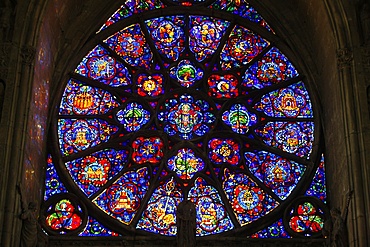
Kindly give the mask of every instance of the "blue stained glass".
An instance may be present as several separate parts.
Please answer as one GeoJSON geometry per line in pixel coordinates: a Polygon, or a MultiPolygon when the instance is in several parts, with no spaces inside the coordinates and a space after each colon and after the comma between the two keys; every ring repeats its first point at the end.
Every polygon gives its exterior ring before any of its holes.
{"type": "Polygon", "coordinates": [[[184,36],[184,16],[169,16],[165,17],[162,17],[149,20],[145,22],[149,30],[151,37],[154,42],[156,47],[162,55],[174,61],[177,61],[179,57],[184,50],[185,49],[184,44],[185,37],[184,36]]]}
{"type": "Polygon", "coordinates": [[[270,226],[255,233],[250,236],[252,238],[291,238],[291,237],[287,232],[283,224],[283,222],[280,218],[280,220],[274,223],[270,226]]]}
{"type": "Polygon", "coordinates": [[[88,217],[87,224],[85,228],[79,235],[80,236],[88,237],[105,236],[120,236],[120,234],[114,232],[105,227],[99,222],[95,219],[91,217],[88,217]]]}
{"type": "Polygon", "coordinates": [[[267,194],[250,178],[246,174],[240,173],[234,173],[225,168],[224,173],[223,182],[222,186],[231,204],[235,214],[239,222],[243,226],[252,222],[258,219],[267,214],[274,209],[280,204],[267,194]]]}
{"type": "MultiPolygon", "coordinates": [[[[236,229],[232,234],[247,233],[249,238],[290,238],[286,230],[309,236],[321,233],[324,210],[311,201],[326,201],[325,174],[323,157],[312,180],[313,171],[301,163],[301,159],[318,160],[312,146],[319,146],[315,125],[311,100],[304,82],[298,80],[299,73],[285,55],[267,40],[275,41],[274,33],[266,22],[246,0],[229,1],[219,0],[166,0],[167,7],[159,0],[128,0],[105,22],[95,39],[96,43],[89,53],[80,60],[64,89],[59,106],[56,125],[59,148],[56,158],[58,168],[68,171],[60,178],[69,183],[71,192],[84,196],[89,209],[88,216],[77,216],[72,226],[79,231],[79,236],[119,236],[118,232],[138,232],[173,237],[177,235],[177,206],[188,198],[196,207],[196,236],[220,234],[236,229]],[[290,229],[284,229],[282,201],[287,205],[293,202],[292,193],[308,201],[293,205],[284,224],[288,222],[290,229]],[[309,189],[303,192],[308,186],[301,182],[311,182],[309,189]],[[268,29],[269,33],[256,25],[268,29]],[[82,224],[88,221],[84,230],[82,224]]],[[[47,170],[45,200],[66,191],[49,156],[47,170]]],[[[63,221],[51,217],[50,205],[47,222],[57,234],[66,234],[68,230],[58,230],[63,221]]],[[[57,205],[75,205],[63,199],[57,205]]],[[[82,205],[75,207],[82,213],[82,205]]]]}
{"type": "Polygon", "coordinates": [[[237,68],[246,65],[255,57],[262,52],[263,49],[269,45],[269,42],[258,35],[245,28],[238,25],[234,27],[234,28],[221,52],[220,57],[221,66],[223,70],[229,70],[233,68],[237,68]]]}
{"type": "Polygon", "coordinates": [[[293,161],[290,161],[272,153],[270,153],[263,151],[258,152],[249,152],[245,153],[246,164],[252,174],[256,177],[274,192],[279,197],[284,200],[290,195],[291,191],[295,188],[302,176],[305,171],[305,167],[304,166],[293,161]]]}
{"type": "Polygon", "coordinates": [[[137,67],[141,67],[145,69],[149,69],[152,62],[153,55],[148,45],[140,27],[138,24],[134,24],[114,34],[104,41],[110,48],[123,58],[125,62],[132,66],[137,67]]]}
{"type": "Polygon", "coordinates": [[[308,118],[313,117],[312,107],[310,98],[306,89],[302,81],[298,83],[288,86],[288,87],[273,91],[267,94],[262,96],[260,101],[253,107],[256,109],[264,112],[267,116],[274,117],[304,118],[308,118]]]}
{"type": "Polygon", "coordinates": [[[114,58],[109,55],[109,54],[102,46],[98,45],[87,55],[83,59],[81,63],[79,64],[75,70],[75,72],[86,77],[103,82],[105,84],[113,87],[126,86],[131,84],[131,76],[125,66],[114,58]]]}
{"type": "Polygon", "coordinates": [[[212,186],[207,184],[205,180],[199,177],[195,181],[194,186],[190,190],[188,195],[188,199],[195,204],[196,212],[196,221],[197,225],[196,234],[198,236],[203,236],[211,234],[219,233],[233,229],[234,227],[228,215],[224,205],[218,192],[216,188],[212,186]]]}
{"type": "Polygon", "coordinates": [[[176,221],[176,212],[178,204],[182,201],[183,196],[181,191],[178,187],[176,183],[173,178],[161,185],[154,191],[142,216],[138,223],[137,228],[151,232],[169,236],[175,236],[177,232],[176,221]]]}
{"type": "Polygon", "coordinates": [[[265,144],[274,147],[278,148],[286,152],[295,154],[300,157],[304,157],[308,158],[312,150],[312,145],[314,138],[313,134],[314,128],[314,122],[295,122],[297,123],[289,122],[267,122],[266,125],[256,129],[256,134],[260,136],[265,144]]]}
{"type": "Polygon", "coordinates": [[[178,95],[174,95],[174,98],[167,99],[164,106],[160,107],[160,110],[158,114],[158,118],[166,133],[170,135],[170,136],[177,135],[182,139],[188,140],[193,138],[197,136],[202,136],[206,134],[210,129],[213,125],[215,121],[215,117],[213,113],[212,114],[213,108],[204,100],[195,100],[193,96],[186,94],[180,96],[178,95]]]}
{"type": "Polygon", "coordinates": [[[248,131],[250,126],[256,125],[257,121],[257,116],[254,114],[248,111],[248,110],[244,105],[240,104],[235,104],[231,106],[229,110],[224,112],[222,115],[222,119],[225,123],[226,124],[231,127],[233,131],[239,134],[246,134],[248,131]]]}
{"type": "Polygon", "coordinates": [[[168,161],[167,165],[169,169],[173,171],[182,179],[190,179],[198,172],[204,169],[205,165],[204,161],[200,158],[196,156],[193,150],[189,148],[183,148],[178,150],[177,155],[173,156],[172,157],[168,159],[168,161]]]}
{"type": "Polygon", "coordinates": [[[109,124],[106,121],[98,119],[59,119],[58,124],[58,131],[59,141],[60,147],[62,154],[67,155],[78,152],[97,145],[103,142],[107,142],[113,134],[114,134],[118,131],[118,127],[109,124]]]}
{"type": "Polygon", "coordinates": [[[105,23],[100,29],[99,31],[106,29],[109,26],[136,13],[140,13],[144,11],[149,10],[160,8],[163,8],[164,6],[162,2],[158,0],[127,0],[124,5],[121,6],[105,23]]]}
{"type": "Polygon", "coordinates": [[[145,195],[148,189],[149,184],[149,180],[148,169],[144,167],[135,171],[131,171],[127,172],[120,178],[105,190],[100,196],[93,200],[93,201],[98,207],[109,215],[115,218],[123,223],[128,225],[132,220],[141,204],[141,201],[145,195]]]}
{"type": "Polygon", "coordinates": [[[270,86],[274,84],[279,84],[279,83],[298,76],[298,72],[284,54],[274,47],[265,54],[261,59],[250,66],[246,71],[243,77],[242,85],[249,88],[257,89],[261,89],[265,87],[270,86]]]}
{"type": "Polygon", "coordinates": [[[136,102],[132,102],[128,104],[127,104],[125,108],[121,110],[119,110],[116,114],[117,120],[124,126],[125,130],[129,132],[133,132],[138,130],[148,123],[150,119],[150,112],[144,109],[144,107],[140,104],[136,102]]]}
{"type": "Polygon", "coordinates": [[[76,183],[85,194],[89,196],[96,192],[123,169],[128,159],[128,151],[124,150],[116,150],[112,149],[110,150],[100,151],[76,160],[68,162],[65,165],[71,176],[76,183]]]}
{"type": "Polygon", "coordinates": [[[325,170],[325,166],[324,155],[322,155],[320,164],[316,171],[315,175],[313,179],[309,188],[306,193],[307,196],[313,196],[317,198],[318,198],[325,203],[326,203],[326,183],[325,170]]]}
{"type": "Polygon", "coordinates": [[[227,27],[228,27],[230,22],[214,18],[201,16],[190,16],[189,46],[191,50],[195,55],[198,61],[202,61],[210,57],[216,51],[223,36],[227,27]]]}
{"type": "Polygon", "coordinates": [[[170,74],[171,78],[175,79],[184,87],[188,87],[192,86],[203,77],[203,70],[194,66],[192,62],[188,60],[181,60],[178,65],[171,68],[170,70],[170,74]]]}
{"type": "Polygon", "coordinates": [[[104,114],[108,112],[114,108],[119,106],[119,104],[110,93],[104,90],[97,88],[89,86],[83,83],[76,80],[71,79],[68,83],[65,89],[61,102],[60,106],[59,115],[91,115],[104,114]]]}
{"type": "Polygon", "coordinates": [[[44,201],[46,201],[51,197],[54,195],[62,193],[66,193],[68,192],[64,185],[60,180],[60,178],[55,168],[52,157],[49,153],[47,160],[45,184],[44,201]]]}
{"type": "Polygon", "coordinates": [[[270,31],[272,31],[270,26],[267,23],[257,11],[246,1],[244,0],[232,1],[216,0],[213,4],[209,6],[211,8],[224,10],[240,16],[258,24],[263,27],[270,31]]]}

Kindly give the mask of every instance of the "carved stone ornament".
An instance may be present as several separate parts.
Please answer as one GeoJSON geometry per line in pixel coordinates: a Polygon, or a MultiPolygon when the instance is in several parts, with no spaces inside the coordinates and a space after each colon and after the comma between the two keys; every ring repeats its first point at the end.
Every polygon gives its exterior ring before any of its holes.
{"type": "Polygon", "coordinates": [[[351,64],[353,60],[353,53],[350,49],[346,48],[342,48],[337,50],[337,62],[339,69],[343,69],[346,68],[351,67],[351,64]]]}
{"type": "Polygon", "coordinates": [[[35,47],[31,46],[23,46],[21,50],[21,55],[23,64],[30,65],[33,63],[35,57],[36,51],[35,47]]]}

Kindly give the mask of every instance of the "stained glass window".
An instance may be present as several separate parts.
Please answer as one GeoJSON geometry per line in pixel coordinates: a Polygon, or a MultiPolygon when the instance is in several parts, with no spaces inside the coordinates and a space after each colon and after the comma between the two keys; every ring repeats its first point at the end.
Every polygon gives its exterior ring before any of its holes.
{"type": "Polygon", "coordinates": [[[101,27],[89,51],[79,62],[62,88],[52,128],[53,147],[48,158],[43,211],[45,218],[42,226],[49,235],[118,236],[134,232],[138,234],[158,234],[170,237],[176,235],[177,207],[183,200],[190,200],[196,207],[196,236],[205,236],[238,232],[241,236],[255,238],[319,237],[326,217],[325,163],[321,148],[320,123],[313,96],[309,91],[310,85],[304,74],[288,56],[291,52],[257,11],[247,1],[201,0],[140,0],[122,2],[122,6],[101,27]]]}

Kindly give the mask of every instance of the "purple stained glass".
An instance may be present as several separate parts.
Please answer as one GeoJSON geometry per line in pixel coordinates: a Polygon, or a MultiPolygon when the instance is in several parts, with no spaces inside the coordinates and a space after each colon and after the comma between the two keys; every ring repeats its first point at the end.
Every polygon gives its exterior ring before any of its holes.
{"type": "Polygon", "coordinates": [[[134,67],[140,67],[145,69],[149,69],[152,62],[153,55],[148,45],[140,27],[138,24],[134,24],[114,34],[104,41],[110,48],[123,58],[125,62],[134,67]]]}
{"type": "Polygon", "coordinates": [[[291,192],[296,186],[300,180],[306,170],[305,166],[281,157],[272,153],[262,151],[256,152],[246,152],[245,155],[246,165],[249,169],[251,173],[268,187],[280,198],[284,200],[289,196],[291,192]]]}
{"type": "Polygon", "coordinates": [[[176,173],[179,178],[184,179],[190,179],[198,172],[204,169],[205,168],[205,164],[203,160],[201,158],[197,157],[195,153],[192,149],[188,148],[183,148],[178,150],[176,155],[169,158],[167,162],[167,164],[168,168],[176,173]]]}
{"type": "Polygon", "coordinates": [[[245,28],[240,25],[235,26],[228,39],[220,55],[221,64],[222,70],[229,70],[233,68],[241,67],[247,64],[255,57],[262,52],[263,49],[269,45],[269,42],[258,35],[245,28]]]}
{"type": "Polygon", "coordinates": [[[88,217],[87,224],[85,228],[79,235],[80,236],[88,237],[101,236],[120,236],[120,234],[110,230],[102,225],[100,222],[95,219],[91,217],[88,217]]]}
{"type": "Polygon", "coordinates": [[[219,165],[220,164],[228,163],[228,164],[236,166],[239,163],[240,159],[240,144],[235,141],[235,140],[228,138],[214,138],[209,141],[208,146],[208,151],[209,149],[208,155],[210,160],[214,163],[219,165]]]}
{"type": "Polygon", "coordinates": [[[215,119],[214,110],[206,101],[201,99],[197,100],[192,96],[188,94],[181,95],[175,94],[172,97],[166,100],[164,105],[159,108],[158,119],[165,132],[169,135],[172,136],[176,135],[182,139],[188,140],[197,137],[205,135],[213,126],[215,119]]]}
{"type": "Polygon", "coordinates": [[[232,1],[216,0],[213,4],[208,7],[215,9],[219,9],[227,11],[240,16],[260,25],[270,31],[272,31],[270,26],[267,23],[257,11],[245,0],[232,1]]]}
{"type": "Polygon", "coordinates": [[[291,238],[291,237],[287,232],[284,227],[282,219],[280,219],[280,220],[274,223],[270,226],[255,233],[250,236],[252,238],[291,238]]]}
{"type": "Polygon", "coordinates": [[[150,232],[157,233],[168,236],[176,236],[177,231],[176,222],[176,215],[177,207],[182,200],[183,200],[183,196],[181,190],[176,183],[172,177],[162,185],[158,186],[153,193],[144,212],[143,213],[141,218],[138,223],[137,228],[150,232]]]}
{"type": "Polygon", "coordinates": [[[103,192],[100,196],[93,200],[96,205],[107,214],[127,225],[130,224],[141,204],[141,201],[145,195],[148,189],[149,184],[149,180],[148,169],[144,167],[134,171],[130,171],[125,173],[116,181],[103,192]]]}
{"type": "Polygon", "coordinates": [[[256,129],[256,134],[261,137],[264,143],[268,145],[282,150],[289,153],[292,153],[300,157],[308,158],[312,150],[312,145],[314,138],[313,134],[314,130],[314,122],[267,122],[266,125],[256,129]]]}
{"type": "Polygon", "coordinates": [[[102,46],[98,45],[86,56],[82,60],[75,70],[75,72],[83,76],[96,80],[100,81],[105,84],[113,87],[126,86],[131,84],[131,76],[128,71],[126,67],[121,63],[111,56],[109,54],[102,46]]]}
{"type": "Polygon", "coordinates": [[[161,17],[153,19],[148,20],[145,22],[149,30],[151,36],[158,51],[165,57],[174,61],[177,61],[179,57],[184,50],[185,49],[184,44],[185,37],[184,36],[184,16],[169,16],[165,17],[161,17]]]}
{"type": "Polygon", "coordinates": [[[140,104],[136,102],[132,102],[127,104],[125,108],[120,110],[116,113],[117,120],[124,126],[125,130],[129,132],[133,132],[138,130],[142,128],[143,126],[149,122],[150,118],[150,112],[147,110],[140,104]]]}
{"type": "Polygon", "coordinates": [[[188,199],[195,204],[196,212],[196,224],[197,222],[196,236],[204,236],[223,232],[228,231],[234,228],[234,226],[232,223],[219,194],[216,188],[208,184],[203,178],[199,177],[195,180],[193,187],[189,190],[188,199]]]}
{"type": "Polygon", "coordinates": [[[248,110],[244,105],[240,104],[235,104],[231,106],[229,110],[225,111],[222,115],[222,119],[225,124],[231,127],[233,132],[240,134],[245,134],[249,131],[249,127],[255,125],[257,122],[257,116],[249,111],[248,110]]]}
{"type": "Polygon", "coordinates": [[[316,171],[313,179],[309,188],[306,192],[307,197],[308,196],[313,196],[320,199],[322,202],[326,203],[326,183],[325,170],[325,166],[324,155],[322,155],[321,160],[319,166],[316,171]]]}
{"type": "Polygon", "coordinates": [[[242,85],[246,87],[255,89],[259,89],[279,83],[298,76],[299,75],[297,71],[292,64],[283,53],[282,53],[275,47],[270,50],[259,60],[250,66],[246,71],[243,77],[242,85]]]}
{"type": "Polygon", "coordinates": [[[242,173],[235,173],[228,170],[230,169],[225,169],[224,172],[223,183],[222,185],[227,197],[230,202],[236,216],[240,224],[243,226],[252,222],[258,219],[267,214],[276,208],[280,204],[271,197],[271,196],[267,194],[250,178],[246,174],[242,173]]]}
{"type": "Polygon", "coordinates": [[[104,114],[113,109],[114,108],[119,106],[119,104],[110,93],[104,90],[97,88],[85,85],[84,83],[71,79],[65,88],[64,94],[63,94],[59,110],[59,115],[91,115],[104,114]]]}
{"type": "Polygon", "coordinates": [[[110,139],[111,135],[115,134],[118,130],[118,126],[111,125],[107,122],[103,120],[99,119],[59,119],[58,124],[58,133],[60,148],[62,154],[67,155],[78,152],[97,145],[101,143],[106,142],[110,139]]]}
{"type": "Polygon", "coordinates": [[[111,150],[100,151],[84,157],[65,163],[66,167],[74,181],[85,194],[89,196],[95,193],[111,179],[119,173],[123,169],[126,164],[128,160],[128,150],[119,150],[109,149],[111,150]]]}
{"type": "Polygon", "coordinates": [[[45,184],[44,201],[48,201],[47,200],[54,195],[68,192],[64,185],[61,181],[59,176],[55,168],[55,166],[51,155],[49,154],[48,153],[46,172],[45,184]]]}
{"type": "Polygon", "coordinates": [[[273,91],[267,94],[262,96],[259,102],[255,104],[254,108],[260,111],[263,111],[267,116],[274,117],[304,118],[309,118],[313,117],[313,113],[310,98],[306,89],[302,81],[298,83],[288,86],[288,87],[273,91]]]}
{"type": "Polygon", "coordinates": [[[187,88],[192,86],[203,77],[203,70],[200,68],[195,67],[193,63],[189,60],[183,60],[179,62],[177,66],[172,67],[170,70],[170,77],[178,81],[178,83],[182,86],[187,88]]]}
{"type": "Polygon", "coordinates": [[[190,49],[195,55],[196,59],[200,62],[212,56],[218,47],[221,40],[230,22],[214,18],[202,16],[190,16],[189,45],[190,49]]]}

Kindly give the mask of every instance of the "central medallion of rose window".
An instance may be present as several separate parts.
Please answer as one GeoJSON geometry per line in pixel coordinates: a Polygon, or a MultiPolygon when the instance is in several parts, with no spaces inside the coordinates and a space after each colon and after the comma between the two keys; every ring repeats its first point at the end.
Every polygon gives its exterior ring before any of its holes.
{"type": "Polygon", "coordinates": [[[175,94],[169,98],[160,106],[158,116],[159,124],[169,136],[177,137],[181,139],[188,140],[203,136],[213,127],[216,119],[214,112],[214,108],[204,99],[199,99],[189,94],[175,94]]]}

